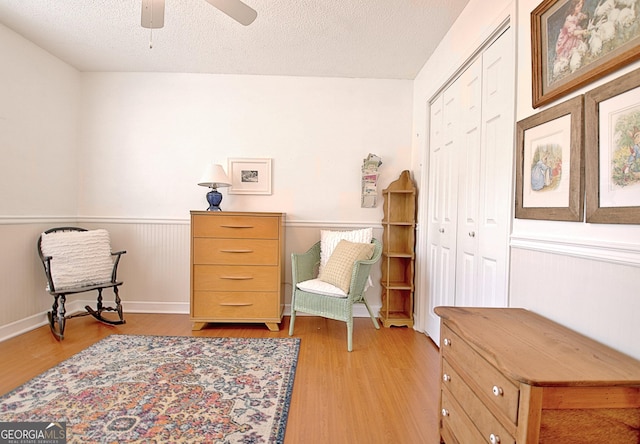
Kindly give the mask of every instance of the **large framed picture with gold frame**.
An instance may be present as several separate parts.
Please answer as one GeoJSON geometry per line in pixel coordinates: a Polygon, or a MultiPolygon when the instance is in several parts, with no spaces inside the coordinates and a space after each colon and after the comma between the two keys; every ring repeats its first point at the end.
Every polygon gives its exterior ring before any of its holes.
{"type": "Polygon", "coordinates": [[[640,58],[640,3],[636,0],[544,0],[531,14],[532,82],[532,95],[533,107],[536,108],[553,101],[640,58]]]}

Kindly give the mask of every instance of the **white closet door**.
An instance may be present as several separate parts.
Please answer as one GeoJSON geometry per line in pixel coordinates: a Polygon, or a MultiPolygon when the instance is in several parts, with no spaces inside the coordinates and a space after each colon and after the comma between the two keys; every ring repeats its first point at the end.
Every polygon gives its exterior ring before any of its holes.
{"type": "Polygon", "coordinates": [[[473,306],[504,307],[508,304],[509,239],[512,216],[513,198],[512,190],[514,165],[514,67],[512,33],[510,27],[483,53],[482,72],[482,133],[480,187],[480,203],[479,251],[481,258],[479,265],[479,293],[473,306]]]}
{"type": "Polygon", "coordinates": [[[458,117],[460,121],[459,135],[460,139],[459,157],[458,203],[455,306],[473,306],[477,303],[478,283],[478,243],[479,238],[478,233],[479,216],[481,141],[482,105],[482,59],[478,58],[460,77],[460,109],[458,117]]]}
{"type": "Polygon", "coordinates": [[[428,268],[429,307],[426,319],[426,331],[439,344],[441,323],[432,310],[441,305],[472,306],[508,306],[509,232],[511,222],[514,138],[514,67],[512,33],[510,27],[478,57],[431,105],[430,155],[429,172],[428,268]]]}
{"type": "Polygon", "coordinates": [[[429,185],[428,261],[429,289],[430,301],[427,319],[427,330],[434,341],[439,342],[439,319],[433,312],[434,307],[442,305],[455,305],[456,237],[457,211],[457,172],[458,168],[457,147],[458,118],[460,97],[458,91],[459,82],[454,82],[431,106],[429,185]]]}

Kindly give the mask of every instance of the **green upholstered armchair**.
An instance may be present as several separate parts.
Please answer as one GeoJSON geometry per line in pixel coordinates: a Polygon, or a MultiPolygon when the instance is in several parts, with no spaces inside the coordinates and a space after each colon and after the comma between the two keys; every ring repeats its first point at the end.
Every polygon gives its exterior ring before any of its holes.
{"type": "Polygon", "coordinates": [[[373,254],[369,260],[359,260],[354,263],[349,286],[346,296],[323,289],[318,290],[300,289],[298,284],[317,279],[321,255],[321,241],[314,244],[307,252],[300,254],[292,253],[292,283],[293,289],[291,305],[291,317],[289,331],[289,335],[293,335],[296,313],[301,312],[345,322],[347,326],[347,350],[352,352],[353,316],[353,303],[363,303],[366,307],[376,329],[380,328],[378,322],[364,296],[364,292],[369,279],[371,267],[380,259],[382,252],[382,244],[375,238],[370,242],[374,245],[373,254]]]}

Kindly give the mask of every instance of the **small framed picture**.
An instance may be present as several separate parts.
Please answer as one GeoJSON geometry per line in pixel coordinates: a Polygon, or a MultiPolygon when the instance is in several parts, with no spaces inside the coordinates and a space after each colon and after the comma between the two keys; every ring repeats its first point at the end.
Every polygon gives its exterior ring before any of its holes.
{"type": "Polygon", "coordinates": [[[586,160],[586,221],[593,223],[640,224],[640,70],[636,70],[597,88],[585,94],[586,160]]]}
{"type": "Polygon", "coordinates": [[[229,190],[229,194],[239,194],[268,195],[272,194],[272,188],[271,184],[272,180],[272,167],[270,158],[230,158],[228,161],[228,169],[231,182],[231,186],[229,190]]]}
{"type": "Polygon", "coordinates": [[[516,205],[515,210],[515,218],[570,221],[582,221],[584,209],[584,168],[583,125],[584,105],[583,96],[579,96],[518,122],[517,127],[516,205]]]}

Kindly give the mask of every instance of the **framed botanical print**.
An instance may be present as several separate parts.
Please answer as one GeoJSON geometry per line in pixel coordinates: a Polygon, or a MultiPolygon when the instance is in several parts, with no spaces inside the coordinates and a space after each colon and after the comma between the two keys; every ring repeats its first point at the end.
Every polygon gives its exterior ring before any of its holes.
{"type": "Polygon", "coordinates": [[[586,156],[586,221],[594,223],[619,223],[640,224],[640,70],[636,70],[597,88],[585,94],[586,156]]]}
{"type": "Polygon", "coordinates": [[[584,106],[583,97],[579,96],[523,120],[517,123],[516,181],[515,218],[571,221],[583,221],[584,170],[583,125],[584,106]]]}
{"type": "Polygon", "coordinates": [[[532,95],[534,109],[551,102],[640,58],[640,5],[637,0],[544,0],[531,14],[532,81],[532,95]]]}

